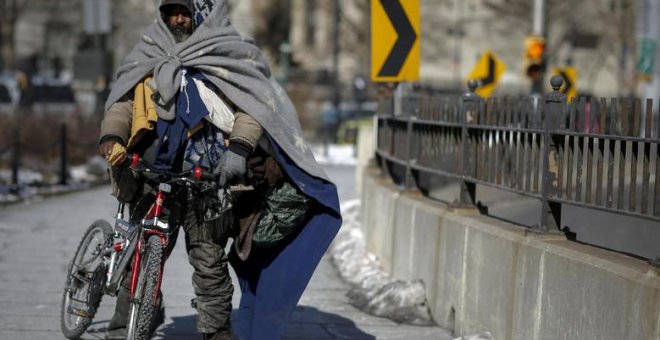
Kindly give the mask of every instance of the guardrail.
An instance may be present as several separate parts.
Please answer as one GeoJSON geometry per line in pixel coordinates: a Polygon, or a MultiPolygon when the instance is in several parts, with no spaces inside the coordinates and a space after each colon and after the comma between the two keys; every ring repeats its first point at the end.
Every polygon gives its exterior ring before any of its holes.
{"type": "Polygon", "coordinates": [[[633,98],[579,98],[569,102],[559,90],[563,81],[558,75],[551,80],[553,91],[541,97],[511,97],[482,99],[474,93],[476,82],[469,82],[470,92],[462,96],[431,95],[418,92],[401,97],[400,112],[396,114],[391,101],[387,100],[377,116],[378,138],[376,156],[381,167],[397,184],[410,188],[416,188],[428,196],[429,188],[424,179],[430,175],[461,181],[461,193],[454,203],[475,205],[476,184],[499,188],[540,200],[542,208],[538,224],[531,226],[542,231],[556,230],[560,225],[562,204],[569,204],[660,221],[660,179],[660,160],[659,137],[660,115],[653,115],[653,101],[633,98]]]}

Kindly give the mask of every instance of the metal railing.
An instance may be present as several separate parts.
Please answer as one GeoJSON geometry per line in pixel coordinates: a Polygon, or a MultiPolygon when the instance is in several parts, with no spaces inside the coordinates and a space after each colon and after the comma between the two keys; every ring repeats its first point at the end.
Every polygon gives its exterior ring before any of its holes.
{"type": "Polygon", "coordinates": [[[378,129],[377,159],[381,167],[396,183],[409,188],[417,188],[427,196],[429,189],[422,180],[429,174],[459,181],[461,185],[460,195],[454,203],[475,204],[475,189],[477,184],[503,189],[540,200],[542,204],[542,212],[535,227],[542,231],[556,230],[560,225],[562,204],[569,204],[660,221],[660,168],[659,130],[660,116],[653,114],[653,101],[630,98],[608,100],[582,97],[569,102],[559,90],[562,84],[562,77],[555,77],[550,81],[554,91],[541,97],[491,98],[485,100],[473,93],[477,83],[470,82],[470,92],[463,96],[435,96],[417,92],[401,98],[401,114],[382,113],[377,117],[378,129]]]}
{"type": "Polygon", "coordinates": [[[90,131],[80,132],[88,126],[79,126],[73,129],[74,137],[70,135],[71,128],[65,123],[60,123],[59,126],[48,126],[40,130],[49,130],[45,135],[32,135],[28,126],[15,124],[5,127],[8,132],[8,136],[4,136],[0,144],[0,169],[10,168],[10,178],[8,182],[0,180],[0,187],[4,185],[9,187],[13,193],[20,189],[19,172],[23,169],[28,169],[38,170],[49,177],[56,172],[58,179],[57,184],[65,185],[68,183],[70,166],[74,163],[83,164],[92,156],[96,155],[98,147],[98,142],[96,138],[97,132],[90,135],[90,131]]]}

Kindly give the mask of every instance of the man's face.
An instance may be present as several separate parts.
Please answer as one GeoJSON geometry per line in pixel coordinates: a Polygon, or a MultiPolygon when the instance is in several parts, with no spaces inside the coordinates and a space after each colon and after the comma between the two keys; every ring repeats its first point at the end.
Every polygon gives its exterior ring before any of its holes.
{"type": "Polygon", "coordinates": [[[192,18],[191,14],[186,7],[179,5],[172,5],[164,8],[164,20],[177,42],[181,42],[187,39],[192,33],[192,18]]]}

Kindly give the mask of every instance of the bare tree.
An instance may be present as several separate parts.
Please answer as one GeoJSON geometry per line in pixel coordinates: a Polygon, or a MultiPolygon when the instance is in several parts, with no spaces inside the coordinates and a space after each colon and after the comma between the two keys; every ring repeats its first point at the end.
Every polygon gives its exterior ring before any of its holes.
{"type": "MultiPolygon", "coordinates": [[[[618,92],[622,94],[628,94],[636,88],[634,72],[630,66],[636,58],[636,52],[634,0],[602,0],[578,2],[567,0],[546,0],[546,10],[545,14],[547,51],[549,60],[561,64],[565,60],[558,61],[561,52],[571,51],[564,55],[568,60],[574,49],[584,48],[589,49],[593,56],[592,61],[581,70],[592,86],[599,74],[605,69],[612,71],[617,75],[619,87],[618,92]]],[[[526,0],[484,0],[483,4],[498,18],[505,18],[508,25],[502,28],[509,29],[517,27],[524,27],[526,31],[531,33],[531,19],[532,1],[526,0]]]]}
{"type": "Polygon", "coordinates": [[[281,43],[286,40],[289,35],[289,31],[291,24],[291,19],[290,15],[291,9],[291,0],[253,0],[252,7],[253,16],[258,19],[254,21],[253,34],[256,41],[260,47],[265,50],[266,54],[270,56],[274,62],[279,61],[279,48],[281,43]]]}
{"type": "Polygon", "coordinates": [[[370,11],[370,3],[367,1],[356,1],[352,2],[346,2],[342,8],[341,21],[344,25],[343,31],[352,33],[350,34],[342,34],[341,45],[341,49],[345,51],[354,51],[354,57],[359,59],[364,63],[363,68],[366,69],[370,54],[370,27],[368,18],[370,11]],[[347,12],[348,6],[354,15],[351,15],[347,12]]]}
{"type": "Polygon", "coordinates": [[[0,0],[0,65],[5,69],[11,69],[14,67],[15,59],[15,46],[14,37],[15,27],[20,15],[26,7],[28,2],[25,0],[0,0]]]}

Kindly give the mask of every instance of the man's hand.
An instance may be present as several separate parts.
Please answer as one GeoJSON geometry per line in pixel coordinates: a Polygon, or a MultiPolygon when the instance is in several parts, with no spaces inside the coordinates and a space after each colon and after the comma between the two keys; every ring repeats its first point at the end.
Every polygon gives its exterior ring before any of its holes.
{"type": "Polygon", "coordinates": [[[246,172],[246,158],[230,150],[227,150],[222,156],[218,165],[214,172],[214,175],[219,176],[218,184],[222,187],[223,186],[230,181],[236,178],[244,176],[246,172]]]}
{"type": "Polygon", "coordinates": [[[109,158],[112,153],[113,146],[117,143],[114,141],[107,141],[103,143],[102,143],[99,148],[99,154],[103,157],[107,159],[109,158]]]}
{"type": "Polygon", "coordinates": [[[108,162],[112,166],[117,166],[123,163],[126,159],[126,149],[120,144],[114,141],[106,141],[100,145],[99,150],[100,155],[104,157],[108,162]]]}

